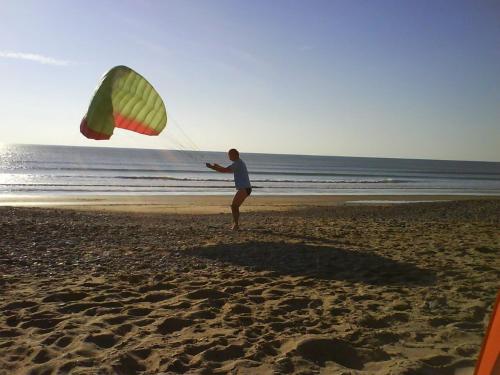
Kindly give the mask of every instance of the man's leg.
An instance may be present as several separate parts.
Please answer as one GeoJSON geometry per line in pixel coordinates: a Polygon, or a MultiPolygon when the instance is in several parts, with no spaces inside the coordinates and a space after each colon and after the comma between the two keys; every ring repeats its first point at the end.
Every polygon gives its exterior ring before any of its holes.
{"type": "Polygon", "coordinates": [[[239,208],[244,201],[248,195],[245,189],[241,189],[236,192],[232,202],[231,207],[233,218],[233,230],[238,230],[239,222],[239,208]]]}

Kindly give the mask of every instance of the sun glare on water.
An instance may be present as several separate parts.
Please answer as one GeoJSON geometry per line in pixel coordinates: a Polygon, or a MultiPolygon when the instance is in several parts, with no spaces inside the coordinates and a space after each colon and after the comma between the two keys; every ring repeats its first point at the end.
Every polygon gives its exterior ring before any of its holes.
{"type": "Polygon", "coordinates": [[[0,143],[0,185],[5,185],[13,182],[13,175],[8,172],[12,157],[12,153],[10,147],[4,143],[0,143]]]}

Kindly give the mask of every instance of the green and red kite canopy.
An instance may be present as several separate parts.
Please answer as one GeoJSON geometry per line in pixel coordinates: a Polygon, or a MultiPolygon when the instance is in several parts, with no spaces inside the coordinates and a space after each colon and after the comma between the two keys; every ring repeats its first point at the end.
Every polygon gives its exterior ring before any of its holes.
{"type": "Polygon", "coordinates": [[[116,66],[105,74],[92,99],[87,112],[80,125],[80,132],[89,139],[104,140],[109,139],[112,135],[115,127],[121,128],[148,135],[158,135],[166,127],[167,117],[165,106],[160,96],[149,82],[135,71],[125,66],[116,66]]]}

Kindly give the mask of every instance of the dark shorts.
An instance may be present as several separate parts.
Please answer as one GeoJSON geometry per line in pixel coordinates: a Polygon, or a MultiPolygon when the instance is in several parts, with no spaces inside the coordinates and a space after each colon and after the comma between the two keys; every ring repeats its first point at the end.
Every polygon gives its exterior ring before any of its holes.
{"type": "Polygon", "coordinates": [[[247,192],[247,196],[250,196],[252,191],[252,188],[245,188],[246,192],[247,192]]]}

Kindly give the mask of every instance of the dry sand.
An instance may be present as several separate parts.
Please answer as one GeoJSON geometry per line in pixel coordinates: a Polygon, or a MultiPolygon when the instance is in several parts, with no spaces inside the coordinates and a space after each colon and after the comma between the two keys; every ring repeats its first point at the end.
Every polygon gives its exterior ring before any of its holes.
{"type": "Polygon", "coordinates": [[[499,283],[500,199],[377,206],[348,206],[316,203],[284,207],[268,212],[254,210],[243,214],[243,230],[237,233],[229,232],[229,214],[182,214],[142,212],[99,211],[38,208],[0,208],[0,374],[156,374],[160,373],[241,374],[451,374],[470,370],[475,363],[499,283]]]}

